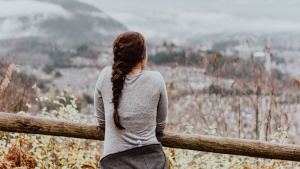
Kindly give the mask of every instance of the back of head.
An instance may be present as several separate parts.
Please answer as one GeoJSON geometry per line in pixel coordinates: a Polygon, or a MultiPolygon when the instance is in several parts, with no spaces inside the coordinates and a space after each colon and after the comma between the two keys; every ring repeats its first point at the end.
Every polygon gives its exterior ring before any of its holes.
{"type": "Polygon", "coordinates": [[[113,69],[112,74],[111,80],[113,87],[112,86],[113,95],[112,102],[114,105],[114,111],[113,115],[115,124],[119,129],[125,129],[120,123],[120,117],[118,111],[118,107],[121,99],[123,86],[126,76],[137,64],[141,63],[146,56],[146,44],[144,38],[140,33],[136,32],[126,32],[117,36],[113,43],[113,51],[114,59],[113,57],[114,62],[112,68],[113,69]]]}

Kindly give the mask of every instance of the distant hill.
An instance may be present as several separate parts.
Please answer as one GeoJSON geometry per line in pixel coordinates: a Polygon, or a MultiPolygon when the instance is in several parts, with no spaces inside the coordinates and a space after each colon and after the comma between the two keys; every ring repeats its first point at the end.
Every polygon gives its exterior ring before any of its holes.
{"type": "Polygon", "coordinates": [[[66,45],[95,44],[110,43],[118,33],[128,30],[125,26],[110,17],[91,5],[86,4],[73,0],[2,0],[0,3],[0,42],[19,42],[34,41],[66,45]]]}

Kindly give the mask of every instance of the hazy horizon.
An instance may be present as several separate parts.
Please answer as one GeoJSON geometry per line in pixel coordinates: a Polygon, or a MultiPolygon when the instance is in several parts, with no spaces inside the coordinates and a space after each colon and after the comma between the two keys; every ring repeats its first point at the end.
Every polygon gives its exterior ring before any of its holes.
{"type": "MultiPolygon", "coordinates": [[[[215,41],[222,40],[222,36],[251,34],[262,35],[271,35],[275,34],[283,36],[288,39],[294,38],[299,39],[300,31],[300,9],[300,1],[294,0],[267,0],[263,1],[255,0],[216,0],[212,1],[206,0],[191,0],[187,1],[173,0],[168,0],[160,1],[156,0],[150,1],[142,1],[126,0],[122,1],[112,0],[108,1],[102,0],[77,0],[83,3],[93,6],[103,12],[85,12],[90,16],[96,16],[103,20],[112,18],[126,26],[129,30],[141,32],[149,42],[161,44],[162,41],[173,42],[177,44],[192,44],[200,39],[206,42],[215,38],[220,38],[215,41]]],[[[45,1],[41,0],[0,0],[0,40],[18,37],[24,37],[33,36],[46,37],[50,33],[37,26],[41,21],[48,20],[55,18],[63,18],[69,21],[79,20],[77,24],[86,20],[74,15],[74,11],[69,11],[65,8],[54,1],[49,0],[45,1]]],[[[99,32],[104,35],[108,35],[112,33],[113,29],[104,29],[102,28],[111,24],[102,24],[81,32],[99,32]]],[[[51,33],[56,33],[57,29],[51,33]]]]}
{"type": "Polygon", "coordinates": [[[225,33],[239,33],[243,32],[254,33],[279,33],[283,32],[288,33],[300,33],[300,11],[298,7],[300,7],[300,1],[292,0],[282,1],[284,0],[267,0],[263,1],[255,0],[227,0],[229,1],[221,0],[212,1],[204,0],[191,0],[187,1],[171,0],[160,1],[156,0],[150,1],[138,1],[130,0],[122,1],[112,0],[108,2],[104,0],[77,0],[94,6],[126,26],[131,30],[138,31],[144,34],[147,38],[154,39],[170,39],[176,42],[186,38],[193,37],[202,34],[225,33]]]}

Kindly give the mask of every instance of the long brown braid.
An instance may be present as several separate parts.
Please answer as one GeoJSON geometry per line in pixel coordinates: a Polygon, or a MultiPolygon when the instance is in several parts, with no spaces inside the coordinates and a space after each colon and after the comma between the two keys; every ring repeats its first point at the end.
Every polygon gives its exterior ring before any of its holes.
{"type": "Polygon", "coordinates": [[[114,62],[112,66],[113,71],[112,72],[112,76],[111,78],[113,95],[112,102],[114,105],[114,110],[113,114],[114,122],[117,128],[121,130],[126,128],[121,125],[120,120],[118,109],[119,104],[122,96],[122,91],[126,77],[126,76],[137,64],[141,63],[146,56],[146,46],[144,38],[140,33],[136,32],[126,32],[117,36],[113,43],[113,51],[114,59],[113,57],[114,62]]]}

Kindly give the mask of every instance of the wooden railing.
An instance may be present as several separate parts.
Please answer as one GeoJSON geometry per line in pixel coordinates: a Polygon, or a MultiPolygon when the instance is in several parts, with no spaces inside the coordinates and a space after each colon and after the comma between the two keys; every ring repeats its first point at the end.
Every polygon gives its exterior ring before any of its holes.
{"type": "MultiPolygon", "coordinates": [[[[166,132],[158,137],[158,139],[162,144],[163,146],[177,148],[201,151],[246,156],[264,158],[277,159],[295,161],[300,161],[300,145],[284,144],[280,144],[261,141],[254,140],[240,139],[218,137],[201,135],[185,134],[181,134],[169,132],[166,132]]],[[[104,140],[104,132],[94,124],[83,124],[67,121],[57,120],[46,118],[19,115],[7,113],[0,113],[0,130],[3,131],[25,133],[48,135],[70,137],[99,140],[104,140]]]]}

